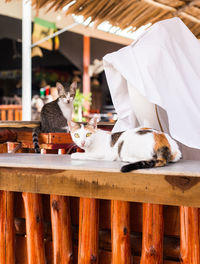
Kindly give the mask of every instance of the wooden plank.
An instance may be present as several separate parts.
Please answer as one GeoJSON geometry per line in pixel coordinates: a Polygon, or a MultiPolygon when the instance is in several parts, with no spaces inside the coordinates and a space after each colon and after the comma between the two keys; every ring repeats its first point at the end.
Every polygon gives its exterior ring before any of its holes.
{"type": "MultiPolygon", "coordinates": [[[[66,144],[73,143],[72,138],[71,140],[71,135],[68,133],[40,133],[38,139],[39,137],[39,143],[41,144],[45,143],[46,144],[66,144]]],[[[24,143],[32,143],[32,131],[18,131],[17,134],[17,140],[24,143]]]]}
{"type": "MultiPolygon", "coordinates": [[[[47,144],[43,143],[41,144],[40,145],[40,149],[51,150],[65,149],[69,149],[70,145],[68,144],[47,144]]],[[[22,145],[21,145],[23,149],[29,149],[29,150],[34,148],[33,143],[27,142],[23,142],[22,145]]]]}
{"type": "Polygon", "coordinates": [[[138,174],[153,176],[165,175],[174,176],[179,176],[170,179],[166,176],[166,181],[171,185],[185,191],[196,183],[192,179],[183,178],[183,183],[180,185],[175,181],[181,177],[193,177],[197,180],[200,179],[200,161],[195,161],[190,160],[186,161],[180,161],[176,163],[170,163],[169,165],[152,169],[143,169],[135,171],[129,173],[120,173],[120,171],[121,166],[126,163],[115,161],[114,162],[108,161],[104,161],[100,160],[96,161],[92,160],[91,161],[81,160],[73,160],[70,155],[51,155],[45,156],[38,154],[29,154],[25,153],[17,154],[0,154],[0,167],[6,167],[35,168],[69,170],[82,171],[114,173],[119,173],[121,174],[118,176],[125,178],[131,176],[131,177],[138,174]]]}
{"type": "Polygon", "coordinates": [[[165,181],[165,176],[157,175],[149,177],[149,175],[137,174],[130,174],[125,176],[123,182],[122,179],[123,175],[114,173],[90,172],[83,171],[65,170],[30,169],[10,168],[1,168],[0,173],[0,190],[19,191],[23,191],[35,193],[40,193],[64,195],[105,199],[115,199],[129,201],[145,202],[165,204],[193,206],[199,207],[200,203],[200,186],[198,183],[186,192],[183,192],[177,188],[173,188],[165,181]]]}
{"type": "Polygon", "coordinates": [[[70,133],[48,133],[48,143],[51,144],[60,144],[73,143],[70,133]]]}
{"type": "Polygon", "coordinates": [[[103,162],[71,160],[69,155],[56,155],[51,154],[47,155],[31,154],[0,154],[0,189],[4,190],[23,191],[38,193],[55,194],[82,197],[106,199],[131,201],[171,205],[182,205],[196,207],[200,207],[200,162],[195,161],[181,162],[157,169],[144,170],[136,171],[132,173],[123,174],[118,171],[123,163],[117,162],[103,162]]]}
{"type": "MultiPolygon", "coordinates": [[[[33,142],[32,137],[32,131],[18,131],[17,134],[17,141],[24,143],[31,143],[33,142]]],[[[49,134],[47,133],[43,133],[39,134],[39,138],[38,136],[39,142],[40,144],[45,143],[49,143],[49,134]]]]}
{"type": "Polygon", "coordinates": [[[0,145],[0,153],[7,153],[7,144],[5,143],[1,144],[0,145]]]}
{"type": "MultiPolygon", "coordinates": [[[[40,121],[6,121],[2,119],[1,120],[3,121],[0,121],[0,127],[6,128],[10,127],[17,128],[25,128],[23,127],[30,128],[34,128],[39,126],[40,125],[40,121]]],[[[103,126],[109,127],[113,127],[114,124],[109,122],[99,122],[98,125],[100,127],[105,127],[103,126]]],[[[1,111],[1,116],[2,114],[2,109],[1,111]]]]}
{"type": "Polygon", "coordinates": [[[40,122],[41,121],[0,121],[0,127],[4,127],[4,128],[6,127],[21,128],[25,127],[34,128],[39,126],[40,122]]]}

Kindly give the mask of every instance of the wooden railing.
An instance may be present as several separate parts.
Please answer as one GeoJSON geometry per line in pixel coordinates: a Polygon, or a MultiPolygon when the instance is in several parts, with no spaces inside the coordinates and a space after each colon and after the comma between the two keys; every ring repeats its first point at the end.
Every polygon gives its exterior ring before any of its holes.
{"type": "Polygon", "coordinates": [[[9,121],[14,121],[12,120],[18,121],[22,120],[22,106],[20,105],[0,105],[0,121],[4,121],[8,120],[9,121]]]}
{"type": "MultiPolygon", "coordinates": [[[[113,163],[113,169],[106,170],[103,165],[96,170],[88,166],[88,171],[84,169],[84,163],[71,164],[68,156],[62,158],[67,169],[59,169],[56,155],[51,158],[51,155],[44,156],[38,155],[36,164],[23,169],[19,166],[19,162],[23,167],[23,157],[16,160],[16,167],[12,165],[8,166],[12,155],[8,161],[8,164],[0,162],[1,171],[0,176],[0,189],[8,191],[1,191],[0,198],[0,263],[18,263],[23,264],[40,263],[57,264],[61,263],[72,264],[133,264],[179,264],[200,264],[199,250],[200,246],[199,229],[199,209],[187,206],[200,206],[200,190],[199,186],[200,168],[199,163],[199,172],[187,169],[187,173],[170,170],[166,167],[163,172],[148,174],[148,170],[138,173],[120,174],[113,163]],[[48,169],[52,167],[57,165],[56,169],[48,169]],[[48,163],[44,169],[44,162],[48,163]]],[[[70,136],[62,133],[40,134],[40,145],[45,152],[58,153],[62,154],[66,153],[71,142],[70,136]]],[[[18,131],[17,141],[8,144],[10,150],[20,143],[21,147],[17,152],[32,152],[31,132],[18,131]]],[[[27,154],[24,158],[28,163],[29,154],[27,154]]],[[[30,157],[30,162],[35,159],[30,157]]]]}

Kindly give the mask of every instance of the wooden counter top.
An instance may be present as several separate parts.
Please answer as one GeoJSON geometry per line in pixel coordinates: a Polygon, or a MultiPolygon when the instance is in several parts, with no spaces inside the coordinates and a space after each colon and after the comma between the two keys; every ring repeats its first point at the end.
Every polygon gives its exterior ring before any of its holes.
{"type": "MultiPolygon", "coordinates": [[[[40,121],[0,121],[0,128],[21,128],[25,127],[32,128],[38,127],[40,123],[40,121]]],[[[111,128],[114,124],[115,123],[103,122],[99,122],[98,125],[101,126],[111,126],[111,128]]]]}
{"type": "Polygon", "coordinates": [[[156,204],[181,205],[200,207],[200,161],[183,161],[160,168],[152,169],[140,170],[126,174],[120,173],[120,168],[123,163],[119,162],[91,161],[71,160],[70,155],[64,155],[50,154],[46,155],[34,154],[0,154],[0,190],[23,191],[37,193],[66,195],[71,196],[118,200],[122,200],[140,202],[148,202],[156,204]]]}
{"type": "Polygon", "coordinates": [[[40,121],[0,121],[0,128],[21,128],[25,127],[32,128],[38,127],[40,123],[40,121]]]}

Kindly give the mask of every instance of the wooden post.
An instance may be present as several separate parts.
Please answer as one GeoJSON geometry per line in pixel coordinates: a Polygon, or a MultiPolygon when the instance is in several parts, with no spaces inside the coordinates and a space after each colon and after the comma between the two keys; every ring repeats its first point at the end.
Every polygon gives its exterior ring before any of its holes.
{"type": "Polygon", "coordinates": [[[130,204],[129,202],[119,201],[113,201],[115,200],[111,201],[111,232],[112,254],[112,264],[131,264],[131,257],[130,236],[130,204]]]}
{"type": "MultiPolygon", "coordinates": [[[[52,230],[53,248],[53,254],[54,264],[69,264],[73,263],[73,258],[72,239],[71,224],[70,205],[69,198],[64,196],[54,195],[50,195],[51,213],[52,230]]],[[[59,149],[58,152],[59,155],[65,154],[65,149],[59,149]]]]}
{"type": "Polygon", "coordinates": [[[66,150],[64,149],[58,149],[58,154],[61,155],[65,154],[66,152],[66,150]]]}
{"type": "Polygon", "coordinates": [[[163,262],[163,236],[164,232],[163,225],[163,206],[161,205],[149,204],[143,204],[143,229],[142,250],[142,254],[140,264],[162,264],[163,262]]]}
{"type": "Polygon", "coordinates": [[[199,218],[199,209],[190,207],[181,206],[180,209],[180,255],[181,259],[180,262],[184,264],[199,264],[200,262],[200,240],[199,227],[200,223],[199,218]]]}
{"type": "MultiPolygon", "coordinates": [[[[5,264],[9,263],[10,264],[14,264],[15,262],[15,247],[14,220],[14,194],[13,192],[5,191],[0,191],[0,262],[1,264],[5,264]]],[[[8,136],[9,132],[8,130],[5,136],[8,136]]],[[[11,150],[14,148],[12,145],[11,150]]]]}
{"type": "MultiPolygon", "coordinates": [[[[88,70],[90,63],[90,37],[88,36],[83,36],[83,92],[84,94],[88,94],[90,91],[90,78],[88,70]]],[[[85,106],[88,111],[89,109],[89,104],[85,106]]]]}
{"type": "Polygon", "coordinates": [[[53,247],[53,254],[54,264],[69,264],[73,263],[72,239],[71,228],[71,224],[70,207],[69,198],[64,196],[52,195],[50,196],[51,212],[52,231],[53,247]]]}
{"type": "Polygon", "coordinates": [[[15,242],[14,225],[14,215],[13,196],[14,196],[13,192],[4,191],[0,191],[0,263],[3,264],[14,264],[15,262],[15,245],[14,240],[15,242]]]}
{"type": "Polygon", "coordinates": [[[25,193],[25,191],[22,195],[23,197],[25,209],[26,223],[26,228],[27,246],[28,264],[44,264],[46,263],[45,256],[44,244],[43,233],[43,225],[42,206],[41,195],[37,194],[29,193],[25,193]]]}
{"type": "Polygon", "coordinates": [[[95,199],[84,198],[80,198],[79,217],[79,234],[78,255],[78,264],[97,264],[98,262],[98,241],[99,219],[99,201],[95,199]]]}
{"type": "Polygon", "coordinates": [[[13,120],[13,109],[8,109],[8,120],[11,121],[13,120]]]}

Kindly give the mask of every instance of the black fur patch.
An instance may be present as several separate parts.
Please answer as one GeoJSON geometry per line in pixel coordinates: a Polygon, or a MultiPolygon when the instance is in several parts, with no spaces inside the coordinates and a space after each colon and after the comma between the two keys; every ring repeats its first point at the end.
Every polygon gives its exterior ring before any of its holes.
{"type": "Polygon", "coordinates": [[[169,162],[171,158],[171,154],[170,149],[166,146],[164,147],[162,147],[158,149],[156,155],[157,153],[157,157],[158,159],[161,158],[165,159],[167,163],[169,162]]]}
{"type": "Polygon", "coordinates": [[[141,129],[143,130],[138,130],[136,133],[140,135],[144,135],[148,133],[152,133],[154,131],[146,129],[141,129]]]}
{"type": "Polygon", "coordinates": [[[120,156],[122,147],[124,143],[124,141],[123,141],[119,143],[118,148],[118,154],[120,158],[120,156]]]}
{"type": "Polygon", "coordinates": [[[120,137],[124,132],[123,130],[122,132],[118,132],[111,134],[111,147],[113,147],[120,137]]]}
{"type": "Polygon", "coordinates": [[[152,168],[155,167],[156,163],[156,161],[154,160],[150,160],[148,161],[141,161],[133,163],[128,164],[121,167],[121,172],[125,173],[128,172],[135,170],[148,168],[152,168]]]}

